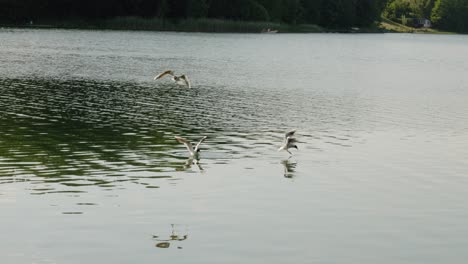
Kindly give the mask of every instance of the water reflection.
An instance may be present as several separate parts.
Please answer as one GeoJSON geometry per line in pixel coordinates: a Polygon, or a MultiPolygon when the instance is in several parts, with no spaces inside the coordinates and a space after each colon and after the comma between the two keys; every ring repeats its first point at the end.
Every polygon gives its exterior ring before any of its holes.
{"type": "Polygon", "coordinates": [[[193,165],[198,169],[198,172],[203,173],[204,173],[204,170],[201,164],[200,163],[200,159],[194,159],[193,157],[189,157],[183,164],[181,167],[177,168],[176,167],[176,171],[187,171],[192,169],[193,165]]]}
{"type": "MultiPolygon", "coordinates": [[[[134,83],[101,82],[80,80],[65,81],[59,80],[46,80],[0,79],[0,119],[1,123],[0,138],[0,184],[22,181],[28,181],[36,183],[33,194],[40,194],[86,190],[90,186],[113,188],[124,182],[133,182],[148,186],[157,187],[156,180],[170,178],[169,173],[180,168],[174,153],[176,143],[173,139],[173,134],[193,134],[202,129],[200,124],[185,121],[188,116],[182,105],[186,106],[185,99],[191,96],[189,91],[161,91],[152,87],[141,86],[134,83]],[[63,186],[50,186],[52,182],[63,186]]],[[[199,163],[186,161],[186,170],[194,163],[200,171],[204,170],[199,163]]],[[[205,118],[206,124],[215,126],[215,119],[205,118]]],[[[212,130],[219,131],[219,127],[212,130]]],[[[192,113],[198,109],[192,109],[192,113]]]]}
{"type": "MultiPolygon", "coordinates": [[[[328,108],[318,109],[312,104],[297,104],[304,98],[303,94],[290,93],[285,99],[282,91],[244,90],[234,90],[200,86],[195,89],[171,89],[163,84],[151,82],[146,83],[87,80],[83,79],[0,79],[0,120],[2,127],[0,134],[0,184],[22,181],[35,182],[34,194],[75,191],[86,192],[89,187],[95,186],[106,189],[121,188],[126,182],[139,184],[149,188],[159,188],[161,180],[174,178],[174,171],[205,171],[199,160],[187,160],[182,165],[178,154],[180,147],[173,136],[182,134],[189,138],[195,138],[202,134],[210,137],[210,143],[204,147],[205,153],[203,165],[228,163],[234,159],[254,159],[263,157],[277,148],[276,139],[283,135],[284,127],[299,127],[282,121],[280,125],[277,120],[289,120],[292,113],[303,123],[318,123],[311,120],[329,112],[328,108]],[[279,102],[287,104],[287,109],[273,104],[260,104],[257,97],[266,102],[279,102]]],[[[330,142],[339,141],[331,138],[330,142]]]]}
{"type": "Polygon", "coordinates": [[[140,248],[142,242],[152,247],[173,248],[189,243],[183,227],[169,226],[174,218],[197,226],[197,242],[193,249],[185,252],[186,258],[204,263],[230,256],[231,262],[303,263],[311,259],[321,262],[347,263],[384,262],[396,255],[426,263],[431,260],[459,258],[461,264],[466,242],[466,161],[467,123],[466,38],[451,37],[457,44],[441,50],[446,42],[429,36],[397,36],[291,35],[265,40],[254,35],[168,34],[163,33],[42,30],[27,30],[12,34],[1,34],[0,63],[0,186],[2,209],[1,234],[7,237],[0,246],[3,263],[26,263],[39,262],[27,257],[39,252],[59,263],[70,263],[70,256],[80,256],[82,263],[104,262],[131,263],[136,257],[143,263],[189,262],[173,256],[140,248]],[[211,139],[201,163],[207,171],[206,177],[185,177],[187,172],[200,170],[197,165],[186,161],[185,150],[174,139],[175,134],[190,138],[205,134],[211,139]],[[195,89],[177,89],[151,80],[154,68],[165,65],[186,69],[196,82],[195,89]],[[285,130],[293,127],[301,132],[300,154],[288,160],[276,151],[285,130]],[[161,222],[164,229],[154,231],[157,236],[152,239],[147,229],[161,222]],[[133,254],[108,254],[95,246],[133,254]],[[85,207],[77,202],[98,202],[99,206],[85,207]],[[320,172],[317,177],[301,177],[312,170],[320,172]],[[283,180],[271,181],[270,173],[276,174],[283,180]],[[374,252],[374,258],[364,257],[361,252],[374,252]],[[178,50],[177,54],[166,54],[168,49],[178,50]],[[338,252],[330,260],[330,250],[338,252]],[[297,179],[301,184],[286,184],[297,179]],[[285,53],[284,46],[293,46],[285,53]]]}
{"type": "Polygon", "coordinates": [[[295,171],[297,164],[297,162],[291,161],[291,158],[281,161],[282,166],[283,164],[284,170],[284,177],[287,178],[293,178],[295,175],[295,171]]]}
{"type": "Polygon", "coordinates": [[[271,109],[269,105],[258,105],[255,98],[243,92],[200,87],[196,89],[167,89],[163,86],[154,87],[154,83],[142,83],[82,80],[28,79],[0,79],[0,119],[2,127],[0,134],[0,184],[22,181],[35,182],[34,195],[61,192],[86,192],[88,187],[95,186],[107,189],[120,188],[124,182],[131,182],[158,189],[158,180],[172,178],[171,172],[194,170],[205,172],[199,160],[188,160],[181,166],[177,153],[179,146],[173,135],[182,134],[192,138],[205,133],[212,141],[205,148],[209,154],[207,161],[218,164],[220,159],[249,158],[259,157],[270,151],[272,146],[267,138],[277,138],[275,118],[283,114],[275,108],[271,109]],[[252,127],[259,127],[259,131],[252,131],[252,127]],[[201,106],[198,101],[205,102],[201,106]],[[194,96],[200,100],[194,101],[194,96]]]}
{"type": "MultiPolygon", "coordinates": [[[[153,235],[153,241],[156,241],[155,247],[162,248],[169,248],[172,242],[173,243],[177,243],[188,239],[188,232],[186,227],[185,226],[185,230],[181,231],[179,225],[171,224],[171,233],[169,236],[165,236],[161,237],[158,235],[153,235]]],[[[178,245],[177,249],[182,249],[182,247],[178,245]]]]}

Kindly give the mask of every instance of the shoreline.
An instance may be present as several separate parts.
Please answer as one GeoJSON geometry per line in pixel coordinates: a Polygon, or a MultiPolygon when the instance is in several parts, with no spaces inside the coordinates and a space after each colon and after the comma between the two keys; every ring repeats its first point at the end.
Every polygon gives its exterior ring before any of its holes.
{"type": "Polygon", "coordinates": [[[56,20],[58,21],[46,20],[35,21],[31,24],[21,23],[0,23],[0,27],[7,28],[55,29],[72,29],[95,30],[125,30],[167,32],[187,32],[210,33],[260,33],[264,34],[285,33],[381,33],[385,32],[377,27],[355,29],[357,28],[326,28],[313,24],[287,24],[271,22],[262,22],[240,21],[213,19],[195,19],[165,20],[157,18],[123,17],[118,17],[110,19],[88,20],[82,19],[56,20]]]}
{"type": "Polygon", "coordinates": [[[70,29],[93,30],[116,30],[139,31],[170,32],[203,33],[260,33],[264,34],[285,33],[404,33],[427,34],[456,34],[458,33],[440,31],[433,29],[418,29],[402,25],[384,18],[380,21],[369,27],[359,28],[326,28],[312,24],[283,24],[272,22],[262,22],[240,21],[213,19],[196,19],[166,20],[155,18],[125,17],[116,17],[111,19],[88,20],[75,18],[74,19],[53,21],[49,20],[34,22],[32,24],[18,23],[0,23],[0,28],[17,28],[40,29],[70,29]],[[265,32],[268,28],[272,32],[265,32]]]}

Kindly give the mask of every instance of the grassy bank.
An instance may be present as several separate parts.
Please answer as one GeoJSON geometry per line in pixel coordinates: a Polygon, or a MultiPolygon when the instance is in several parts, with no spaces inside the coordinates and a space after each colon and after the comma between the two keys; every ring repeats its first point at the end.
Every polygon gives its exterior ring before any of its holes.
{"type": "Polygon", "coordinates": [[[75,19],[71,19],[60,21],[53,21],[49,20],[37,21],[31,24],[2,25],[5,26],[35,28],[54,28],[77,29],[99,29],[122,30],[136,30],[159,31],[192,32],[236,33],[258,33],[265,29],[277,30],[282,33],[313,33],[324,32],[328,31],[319,26],[306,24],[298,25],[293,25],[270,22],[256,22],[238,21],[214,19],[194,19],[172,20],[166,20],[158,18],[122,17],[95,20],[75,19]]]}
{"type": "Polygon", "coordinates": [[[384,17],[382,17],[382,19],[380,23],[380,27],[383,31],[387,32],[406,33],[419,33],[438,34],[453,34],[455,33],[441,31],[431,28],[415,28],[411,27],[395,22],[384,17]]]}

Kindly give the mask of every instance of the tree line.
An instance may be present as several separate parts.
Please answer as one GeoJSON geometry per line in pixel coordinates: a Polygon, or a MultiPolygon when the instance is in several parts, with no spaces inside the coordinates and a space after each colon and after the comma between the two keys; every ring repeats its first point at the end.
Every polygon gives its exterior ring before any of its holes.
{"type": "Polygon", "coordinates": [[[431,20],[434,27],[443,30],[468,33],[468,0],[389,0],[383,12],[384,16],[394,21],[402,23],[407,18],[427,18],[431,20]]]}
{"type": "Polygon", "coordinates": [[[267,21],[291,24],[315,24],[329,28],[338,28],[354,26],[368,26],[378,20],[387,0],[79,0],[0,0],[0,18],[3,22],[20,23],[41,20],[57,20],[74,18],[103,19],[124,16],[134,16],[148,18],[156,17],[173,20],[191,18],[208,18],[247,21],[267,21]]]}
{"type": "Polygon", "coordinates": [[[148,18],[160,18],[174,21],[190,18],[204,18],[223,19],[241,21],[265,21],[290,24],[315,24],[327,28],[367,27],[379,20],[382,15],[397,22],[403,22],[403,18],[430,18],[436,28],[451,31],[468,32],[468,0],[78,0],[0,0],[0,22],[18,24],[33,21],[55,21],[71,19],[104,19],[129,16],[148,18]]]}

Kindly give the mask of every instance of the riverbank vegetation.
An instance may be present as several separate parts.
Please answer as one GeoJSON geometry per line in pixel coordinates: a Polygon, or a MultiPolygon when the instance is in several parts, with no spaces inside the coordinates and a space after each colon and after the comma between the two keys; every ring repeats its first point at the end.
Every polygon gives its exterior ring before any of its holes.
{"type": "Polygon", "coordinates": [[[440,34],[453,34],[453,33],[445,31],[438,30],[433,28],[427,28],[421,27],[417,28],[406,25],[396,22],[382,16],[379,28],[385,32],[409,33],[419,33],[440,34]]]}
{"type": "Polygon", "coordinates": [[[415,28],[412,19],[417,18],[425,18],[430,20],[433,28],[444,31],[450,31],[464,33],[468,33],[468,0],[388,0],[382,14],[386,18],[392,21],[405,26],[415,28]]]}
{"type": "Polygon", "coordinates": [[[379,31],[378,23],[382,22],[381,28],[392,31],[409,32],[417,31],[432,32],[433,30],[415,30],[418,26],[413,24],[413,19],[430,19],[434,28],[449,31],[468,32],[468,0],[79,0],[0,0],[0,25],[45,26],[71,28],[95,28],[211,32],[257,32],[269,28],[283,32],[352,32],[357,31],[372,32],[379,31]]]}
{"type": "Polygon", "coordinates": [[[20,26],[31,28],[53,28],[76,29],[99,29],[122,30],[137,30],[158,31],[193,32],[234,33],[258,33],[270,28],[284,33],[313,33],[328,32],[323,28],[317,25],[297,24],[290,24],[270,22],[267,21],[263,22],[226,20],[220,19],[198,18],[176,19],[178,20],[168,19],[164,19],[156,17],[152,18],[147,18],[132,16],[126,16],[124,17],[117,17],[105,19],[91,19],[75,18],[64,20],[41,20],[33,24],[26,24],[20,26]]]}
{"type": "Polygon", "coordinates": [[[18,25],[33,24],[50,25],[54,26],[95,28],[114,28],[191,31],[230,32],[259,32],[265,28],[269,28],[285,32],[307,32],[340,31],[355,27],[363,28],[372,27],[379,18],[384,5],[386,0],[215,0],[69,0],[0,0],[0,23],[18,25]]]}

